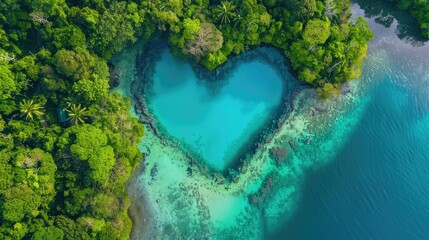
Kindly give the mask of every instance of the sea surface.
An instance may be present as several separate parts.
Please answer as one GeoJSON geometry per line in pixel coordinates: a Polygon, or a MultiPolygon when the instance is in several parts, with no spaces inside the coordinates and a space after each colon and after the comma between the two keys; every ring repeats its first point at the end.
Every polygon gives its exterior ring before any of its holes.
{"type": "Polygon", "coordinates": [[[429,239],[429,44],[422,41],[416,33],[416,24],[409,16],[396,10],[386,1],[357,1],[353,7],[353,16],[365,16],[375,34],[375,39],[371,42],[361,81],[366,81],[367,87],[362,96],[370,100],[356,127],[340,149],[331,149],[336,152],[334,159],[323,167],[315,168],[307,173],[302,184],[302,193],[293,216],[284,219],[284,223],[276,232],[265,237],[269,239],[429,239]],[[384,55],[386,60],[377,67],[371,63],[378,55],[384,55]]]}

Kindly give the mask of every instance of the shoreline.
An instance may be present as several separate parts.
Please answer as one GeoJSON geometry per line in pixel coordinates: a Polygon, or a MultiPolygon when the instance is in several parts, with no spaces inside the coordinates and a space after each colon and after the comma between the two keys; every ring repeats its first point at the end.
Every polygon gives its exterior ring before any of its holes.
{"type": "MultiPolygon", "coordinates": [[[[150,133],[142,144],[148,144],[153,151],[157,151],[157,147],[161,148],[159,154],[149,155],[140,165],[144,165],[147,171],[139,177],[143,182],[131,182],[129,184],[142,185],[142,195],[147,202],[132,202],[132,204],[146,204],[142,207],[149,208],[158,213],[159,218],[148,219],[153,226],[157,225],[156,231],[152,237],[175,238],[179,233],[185,236],[192,236],[193,232],[185,231],[175,220],[177,216],[182,216],[190,223],[197,220],[199,212],[193,209],[182,209],[168,201],[166,194],[174,191],[161,183],[189,184],[198,189],[198,195],[190,197],[186,194],[191,190],[184,189],[182,194],[175,199],[180,202],[188,202],[195,198],[206,200],[206,205],[197,207],[209,212],[211,216],[207,224],[210,228],[210,232],[219,238],[226,238],[235,232],[238,232],[229,239],[253,238],[262,236],[257,231],[265,226],[268,233],[284,221],[288,221],[296,208],[295,200],[300,196],[299,182],[309,168],[318,168],[328,163],[339,147],[347,141],[347,137],[355,128],[358,121],[371,99],[364,94],[369,85],[374,85],[382,75],[382,68],[389,59],[389,55],[377,50],[369,52],[371,60],[364,61],[364,72],[363,79],[350,82],[350,92],[336,99],[325,102],[312,102],[311,95],[316,93],[304,90],[309,94],[298,93],[291,104],[294,111],[282,122],[269,143],[262,146],[253,157],[254,161],[248,163],[246,172],[241,174],[236,182],[226,183],[213,182],[213,176],[204,176],[197,173],[191,178],[179,176],[174,178],[162,175],[181,171],[186,172],[185,164],[186,158],[185,154],[166,145],[162,145],[159,140],[150,133]],[[231,197],[238,200],[240,196],[248,197],[263,190],[263,185],[270,187],[262,198],[262,202],[258,206],[252,205],[241,206],[239,202],[230,201],[231,197]],[[286,158],[279,166],[274,165],[268,151],[276,146],[285,146],[291,149],[286,158]],[[222,212],[215,214],[223,208],[216,208],[216,202],[223,206],[227,203],[231,212],[237,209],[242,213],[229,215],[222,212]],[[150,180],[149,172],[156,165],[160,172],[154,180],[150,180]],[[257,219],[253,222],[243,220],[242,215],[248,216],[257,219]],[[290,144],[289,139],[297,139],[296,144],[290,144]],[[175,235],[169,230],[172,228],[179,231],[175,235]],[[238,235],[252,231],[252,235],[238,235]],[[311,142],[306,141],[307,136],[311,136],[311,142]],[[293,149],[292,145],[296,145],[297,149],[293,149]],[[155,200],[161,196],[160,201],[155,200]],[[246,209],[238,209],[240,206],[246,209]],[[174,159],[168,157],[173,155],[174,159]]],[[[144,232],[137,230],[145,226],[133,226],[133,232],[135,239],[144,232]]],[[[372,47],[379,43],[375,42],[372,47]]]]}
{"type": "Polygon", "coordinates": [[[130,239],[134,239],[139,240],[135,236],[143,232],[147,232],[148,233],[152,232],[148,223],[150,219],[154,218],[154,214],[148,206],[150,205],[146,200],[144,193],[145,192],[142,186],[134,183],[138,182],[138,178],[143,172],[144,165],[142,164],[144,160],[143,158],[142,161],[138,166],[133,172],[131,176],[127,182],[126,188],[127,188],[128,195],[132,204],[130,206],[128,210],[128,214],[133,222],[130,239]]]}
{"type": "MultiPolygon", "coordinates": [[[[148,156],[148,162],[146,171],[142,178],[149,188],[142,190],[146,192],[145,202],[139,201],[136,203],[148,208],[152,208],[161,219],[155,218],[151,218],[148,224],[152,227],[157,226],[158,232],[166,233],[165,224],[173,220],[166,220],[171,218],[175,219],[174,212],[179,210],[171,210],[176,208],[164,191],[162,186],[154,186],[158,183],[168,185],[174,182],[180,182],[173,179],[181,179],[187,188],[182,190],[184,195],[180,195],[176,199],[180,201],[188,201],[191,199],[200,199],[202,211],[207,211],[212,212],[210,202],[203,203],[216,196],[226,198],[239,194],[251,195],[260,191],[266,192],[266,196],[261,205],[248,203],[250,208],[263,209],[267,208],[266,201],[272,197],[273,191],[277,183],[264,184],[267,178],[276,171],[265,172],[265,168],[270,165],[275,166],[278,164],[271,163],[269,150],[275,146],[286,146],[290,147],[290,154],[285,158],[289,159],[280,164],[279,169],[291,169],[294,175],[301,176],[304,166],[295,166],[295,155],[300,154],[308,144],[303,143],[304,140],[302,135],[296,136],[290,134],[294,132],[301,132],[308,127],[308,123],[303,125],[297,124],[298,129],[290,128],[291,122],[302,122],[301,118],[295,115],[299,113],[294,112],[291,117],[287,119],[269,143],[263,145],[254,156],[247,166],[248,170],[240,174],[237,180],[229,183],[215,180],[218,177],[208,176],[197,172],[193,174],[192,178],[187,176],[178,176],[168,180],[160,173],[154,177],[151,176],[150,170],[156,167],[161,171],[168,165],[172,164],[185,173],[186,166],[185,155],[180,149],[172,150],[170,146],[165,146],[159,143],[152,143],[157,138],[152,134],[148,134],[146,141],[152,144],[151,149],[157,150],[156,154],[148,156]],[[162,156],[171,155],[175,157],[170,162],[164,163],[159,162],[162,156]],[[297,139],[297,148],[293,150],[285,136],[293,139],[297,139]],[[248,184],[254,181],[259,182],[258,187],[254,190],[249,190],[248,184]],[[195,191],[199,194],[190,196],[184,193],[189,191],[193,192],[195,191]],[[194,186],[193,182],[198,179],[198,184],[194,186]],[[152,206],[158,206],[155,210],[152,206]]],[[[295,106],[302,104],[302,101],[308,102],[310,96],[315,94],[311,90],[300,94],[294,101],[295,106]]],[[[288,198],[290,202],[295,200],[297,192],[291,191],[288,198]]],[[[141,230],[133,231],[137,239],[139,234],[147,234],[141,230]]],[[[195,218],[200,214],[191,212],[195,209],[190,209],[190,217],[195,218]]],[[[216,231],[214,226],[209,228],[208,232],[216,231]]],[[[277,181],[281,178],[278,177],[271,181],[277,181]]],[[[293,187],[298,183],[289,183],[293,187]]],[[[248,202],[247,197],[243,201],[248,202]]],[[[140,185],[137,181],[135,185],[140,185]]],[[[299,179],[301,177],[293,177],[299,179]]],[[[172,192],[171,188],[168,192],[172,192]]]]}
{"type": "Polygon", "coordinates": [[[257,151],[260,145],[265,144],[270,135],[272,135],[291,112],[293,99],[297,94],[308,87],[304,85],[293,77],[289,70],[284,56],[275,48],[261,47],[253,49],[229,59],[226,63],[211,71],[206,69],[200,65],[192,66],[192,69],[201,82],[204,84],[216,94],[223,86],[226,80],[236,67],[236,65],[254,61],[259,61],[265,64],[276,66],[272,67],[283,80],[283,87],[282,100],[270,118],[266,120],[266,124],[255,132],[247,141],[250,144],[242,144],[234,155],[235,155],[224,169],[219,171],[213,168],[208,164],[188,145],[177,140],[168,134],[163,127],[158,124],[156,119],[150,111],[147,101],[149,95],[151,95],[150,88],[153,83],[153,77],[155,65],[160,59],[160,53],[168,46],[165,40],[158,38],[146,45],[142,51],[137,52],[135,60],[135,77],[131,84],[131,94],[133,102],[133,106],[137,114],[139,121],[148,125],[151,130],[162,140],[165,145],[175,146],[186,152],[189,162],[189,167],[195,170],[207,172],[208,175],[217,174],[221,174],[225,180],[230,181],[235,177],[234,174],[241,171],[243,166],[257,151]]]}
{"type": "MultiPolygon", "coordinates": [[[[336,102],[345,102],[342,107],[352,105],[350,102],[354,102],[353,95],[340,95],[338,99],[333,99],[329,103],[315,99],[315,92],[313,89],[304,89],[291,94],[290,99],[294,100],[287,103],[292,111],[277,122],[276,127],[267,141],[259,145],[250,161],[243,162],[243,168],[229,182],[219,174],[193,169],[192,176],[186,176],[190,160],[186,152],[174,145],[168,139],[161,139],[155,136],[153,131],[147,131],[140,146],[141,152],[147,153],[132,177],[126,184],[132,187],[127,188],[132,203],[128,213],[133,220],[132,239],[140,239],[144,235],[147,238],[158,236],[173,236],[173,232],[181,231],[183,224],[191,224],[189,222],[181,223],[182,218],[189,220],[203,218],[196,222],[206,223],[200,226],[199,228],[205,228],[207,233],[218,233],[219,229],[214,225],[215,219],[223,219],[224,217],[216,212],[222,209],[217,205],[228,199],[235,199],[235,205],[231,205],[235,209],[235,215],[229,217],[230,221],[233,221],[239,217],[237,214],[243,211],[264,211],[248,224],[257,224],[262,218],[268,227],[277,221],[274,220],[287,213],[288,216],[294,210],[289,209],[298,193],[297,190],[294,190],[298,180],[303,173],[303,169],[312,165],[315,159],[304,160],[310,156],[301,155],[310,147],[314,147],[314,142],[308,143],[308,136],[317,129],[312,129],[311,118],[320,126],[319,117],[327,118],[322,121],[326,123],[324,129],[329,129],[328,123],[332,123],[335,116],[339,114],[331,108],[336,105],[336,102]],[[275,147],[287,148],[289,150],[284,158],[278,164],[269,151],[275,147]],[[182,204],[182,201],[196,201],[198,207],[184,209],[171,202],[168,195],[175,194],[173,199],[182,204]],[[248,197],[261,191],[267,192],[263,197],[262,204],[250,204],[248,197]],[[278,209],[273,214],[271,205],[278,201],[283,201],[282,210],[278,209]],[[274,177],[270,184],[263,184],[270,173],[274,177]],[[286,191],[275,190],[279,187],[279,184],[286,184],[286,191]],[[187,212],[187,215],[177,219],[177,216],[180,212],[187,212]],[[316,117],[313,109],[321,109],[321,111],[317,110],[316,117]],[[248,206],[240,209],[233,206],[248,206]],[[180,185],[179,190],[172,186],[180,185]],[[209,199],[220,199],[214,202],[209,199]],[[216,214],[207,216],[206,213],[216,214]],[[276,196],[281,195],[282,197],[278,199],[276,196]],[[283,173],[281,175],[271,173],[283,173]],[[285,179],[285,176],[291,176],[285,179]]],[[[135,78],[134,69],[126,69],[127,71],[132,71],[132,78],[121,79],[122,81],[129,81],[135,78]]],[[[199,227],[189,230],[190,232],[183,234],[191,236],[199,227]]],[[[333,139],[333,144],[340,144],[341,139],[333,139]]],[[[135,59],[136,50],[130,58],[135,59]]],[[[144,124],[147,130],[149,125],[144,124]]],[[[328,151],[322,154],[329,155],[328,151]]],[[[319,136],[315,136],[315,142],[319,136]]],[[[357,84],[351,83],[351,85],[356,86],[357,84]]]]}

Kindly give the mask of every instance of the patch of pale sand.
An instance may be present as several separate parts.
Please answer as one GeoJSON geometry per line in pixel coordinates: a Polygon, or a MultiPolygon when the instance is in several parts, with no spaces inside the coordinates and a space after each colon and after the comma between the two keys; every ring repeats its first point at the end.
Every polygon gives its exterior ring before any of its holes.
{"type": "Polygon", "coordinates": [[[240,214],[246,211],[246,208],[250,207],[246,197],[242,195],[234,195],[226,193],[214,191],[206,188],[200,188],[201,194],[205,195],[207,200],[207,205],[210,212],[210,217],[212,222],[217,226],[223,226],[224,228],[231,227],[235,225],[235,221],[239,218],[240,214]]]}

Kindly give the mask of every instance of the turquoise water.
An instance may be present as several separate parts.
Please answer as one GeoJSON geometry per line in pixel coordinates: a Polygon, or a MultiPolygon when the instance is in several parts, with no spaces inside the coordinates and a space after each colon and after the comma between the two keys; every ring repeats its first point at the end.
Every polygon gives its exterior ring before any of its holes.
{"type": "Polygon", "coordinates": [[[189,146],[191,151],[198,154],[212,167],[218,170],[223,170],[230,165],[239,152],[240,148],[252,135],[268,121],[280,104],[283,91],[283,81],[275,68],[262,61],[254,61],[238,64],[232,72],[228,74],[228,78],[223,80],[223,84],[217,92],[212,91],[213,87],[208,80],[200,80],[194,72],[190,64],[174,58],[166,48],[162,53],[160,60],[156,63],[152,86],[150,90],[149,107],[158,121],[171,136],[189,146]]]}
{"type": "MultiPolygon", "coordinates": [[[[429,45],[406,33],[411,32],[413,21],[381,1],[357,1],[362,8],[368,10],[368,20],[376,35],[374,41],[370,44],[369,57],[365,64],[362,80],[366,81],[367,88],[361,97],[371,99],[355,129],[343,147],[335,149],[336,155],[331,163],[319,169],[315,169],[307,175],[303,184],[303,192],[293,217],[284,219],[285,223],[274,233],[267,236],[266,239],[429,239],[429,45]],[[373,59],[380,54],[386,54],[386,61],[377,66],[372,64],[373,59]],[[379,20],[390,18],[392,23],[388,24],[379,20]],[[397,22],[393,16],[402,18],[404,22],[397,22]]],[[[354,8],[354,15],[365,15],[357,4],[354,8]]]]}
{"type": "MultiPolygon", "coordinates": [[[[294,109],[272,136],[272,140],[260,147],[234,181],[229,182],[214,174],[208,175],[189,163],[186,151],[154,135],[149,128],[140,145],[141,151],[145,153],[142,171],[131,184],[142,196],[134,204],[141,203],[145,211],[143,225],[133,236],[137,239],[176,239],[180,237],[186,239],[428,239],[429,232],[429,46],[412,34],[416,22],[389,7],[381,1],[373,0],[353,5],[353,17],[366,16],[376,36],[370,44],[361,79],[350,84],[350,93],[326,102],[316,99],[313,91],[306,90],[295,98],[294,109]],[[289,154],[279,164],[269,151],[275,147],[287,149],[289,154]]],[[[154,83],[150,88],[149,106],[162,127],[176,139],[185,142],[191,151],[199,153],[211,166],[220,169],[226,166],[241,147],[247,145],[246,139],[236,140],[270,122],[269,117],[279,103],[281,97],[289,88],[289,75],[278,74],[277,68],[270,67],[262,62],[247,62],[239,64],[229,77],[215,86],[204,80],[197,80],[189,65],[173,58],[165,50],[156,66],[154,83]],[[206,144],[213,134],[224,134],[212,144],[206,144]],[[228,132],[222,131],[227,123],[236,128],[228,132]],[[281,89],[277,96],[266,92],[281,89]],[[227,116],[244,120],[239,122],[227,116]]],[[[120,90],[127,95],[131,78],[127,77],[120,90]]],[[[124,63],[134,62],[125,57],[124,63]]]]}

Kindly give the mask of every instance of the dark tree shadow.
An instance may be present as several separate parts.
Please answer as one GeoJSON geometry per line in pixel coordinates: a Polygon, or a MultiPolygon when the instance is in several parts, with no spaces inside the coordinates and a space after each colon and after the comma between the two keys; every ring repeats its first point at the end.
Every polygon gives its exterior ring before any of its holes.
{"type": "Polygon", "coordinates": [[[398,9],[390,0],[353,0],[352,3],[358,4],[365,12],[365,17],[372,18],[377,23],[389,28],[394,22],[396,18],[398,24],[395,32],[398,37],[414,46],[422,46],[427,41],[420,32],[419,25],[415,18],[411,14],[405,10],[398,9]]]}

